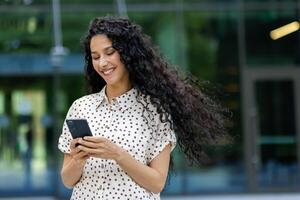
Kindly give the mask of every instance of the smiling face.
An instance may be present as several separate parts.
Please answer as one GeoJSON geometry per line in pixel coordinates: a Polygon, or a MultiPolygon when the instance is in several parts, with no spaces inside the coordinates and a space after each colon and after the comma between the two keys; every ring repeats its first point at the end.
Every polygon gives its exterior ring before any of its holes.
{"type": "Polygon", "coordinates": [[[93,66],[97,73],[104,79],[108,86],[117,87],[123,87],[125,83],[127,86],[129,83],[129,74],[125,66],[120,59],[120,55],[118,51],[112,47],[112,42],[106,35],[100,34],[102,35],[96,35],[92,37],[90,43],[90,47],[92,59],[93,66]]]}

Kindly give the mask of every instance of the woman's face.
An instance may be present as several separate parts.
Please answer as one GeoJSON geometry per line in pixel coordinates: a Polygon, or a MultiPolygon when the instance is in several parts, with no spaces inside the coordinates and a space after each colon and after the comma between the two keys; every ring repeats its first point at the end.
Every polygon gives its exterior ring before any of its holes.
{"type": "Polygon", "coordinates": [[[125,84],[129,84],[129,74],[125,66],[121,61],[120,59],[120,55],[117,50],[115,50],[112,46],[112,42],[106,35],[102,34],[100,35],[96,35],[91,38],[90,47],[93,66],[94,68],[100,76],[104,79],[107,84],[113,86],[117,86],[125,84]]]}

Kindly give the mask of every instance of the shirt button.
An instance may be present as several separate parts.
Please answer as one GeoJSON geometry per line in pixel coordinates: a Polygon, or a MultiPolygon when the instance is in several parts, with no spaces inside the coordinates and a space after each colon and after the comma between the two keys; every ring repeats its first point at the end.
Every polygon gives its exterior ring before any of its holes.
{"type": "Polygon", "coordinates": [[[104,168],[104,164],[102,162],[101,167],[102,168],[104,168]]]}
{"type": "Polygon", "coordinates": [[[100,185],[98,189],[101,190],[102,190],[102,185],[100,185]]]}

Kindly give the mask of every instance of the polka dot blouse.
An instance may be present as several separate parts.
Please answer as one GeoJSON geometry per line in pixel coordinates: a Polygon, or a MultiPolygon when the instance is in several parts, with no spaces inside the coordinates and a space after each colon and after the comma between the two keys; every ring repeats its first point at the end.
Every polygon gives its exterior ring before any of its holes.
{"type": "MultiPolygon", "coordinates": [[[[133,88],[127,92],[120,96],[115,98],[109,103],[104,87],[99,93],[84,96],[74,101],[67,114],[66,119],[87,119],[93,135],[104,137],[119,145],[132,155],[135,159],[146,165],[161,152],[166,145],[171,144],[172,151],[176,144],[176,138],[169,122],[161,122],[154,106],[150,103],[149,98],[141,98],[137,89],[133,88]]],[[[139,185],[113,160],[90,157],[87,161],[84,167],[82,176],[78,183],[74,186],[71,198],[71,200],[107,200],[118,199],[122,200],[141,199],[157,200],[160,199],[160,194],[155,194],[148,191],[139,185]]],[[[62,133],[59,139],[58,148],[64,153],[70,153],[70,143],[72,137],[64,121],[62,133]]]]}

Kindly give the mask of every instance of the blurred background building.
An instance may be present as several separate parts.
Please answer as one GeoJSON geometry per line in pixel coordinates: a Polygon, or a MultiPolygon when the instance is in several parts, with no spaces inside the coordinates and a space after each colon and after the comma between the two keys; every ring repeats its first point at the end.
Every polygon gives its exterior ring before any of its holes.
{"type": "Polygon", "coordinates": [[[83,56],[80,44],[80,39],[87,29],[89,21],[94,17],[110,14],[127,16],[142,26],[144,30],[160,48],[165,57],[172,63],[202,79],[212,81],[221,91],[218,98],[234,113],[229,132],[234,139],[234,144],[229,144],[225,141],[216,147],[206,146],[213,162],[201,167],[190,167],[178,149],[174,152],[176,173],[172,176],[162,195],[194,195],[215,193],[300,192],[299,176],[300,168],[300,36],[298,21],[300,17],[300,0],[294,0],[125,0],[64,0],[60,2],[56,0],[0,0],[0,197],[21,196],[52,196],[58,198],[67,198],[71,192],[63,186],[59,177],[62,155],[57,148],[57,142],[63,120],[70,105],[77,98],[85,94],[83,72],[83,56]],[[282,37],[277,40],[278,32],[269,33],[274,30],[292,22],[292,28],[281,30],[282,37]]]}

